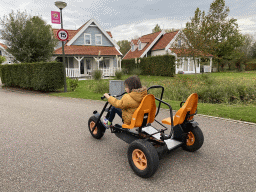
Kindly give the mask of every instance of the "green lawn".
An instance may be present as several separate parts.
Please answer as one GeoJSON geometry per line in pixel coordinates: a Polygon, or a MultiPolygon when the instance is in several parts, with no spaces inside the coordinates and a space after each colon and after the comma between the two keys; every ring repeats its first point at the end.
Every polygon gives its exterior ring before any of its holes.
{"type": "MultiPolygon", "coordinates": [[[[238,102],[233,104],[223,103],[219,104],[201,103],[198,104],[198,113],[201,114],[232,119],[245,121],[252,122],[256,123],[256,104],[255,100],[246,103],[238,102]]],[[[189,86],[191,91],[197,90],[196,87],[199,82],[195,82],[195,76],[200,77],[201,73],[196,75],[178,75],[175,77],[167,77],[145,76],[140,76],[142,84],[148,87],[152,85],[161,85],[165,87],[165,94],[164,100],[171,105],[174,110],[178,110],[180,102],[185,99],[179,98],[181,99],[171,100],[169,98],[171,93],[171,89],[179,89],[178,92],[182,91],[181,87],[189,86]],[[185,83],[177,87],[177,82],[181,83],[180,82],[180,78],[185,83]]],[[[103,93],[108,92],[108,88],[109,80],[101,80],[101,83],[96,82],[93,80],[86,80],[82,81],[79,81],[79,87],[73,92],[68,91],[67,93],[62,92],[50,93],[50,95],[56,96],[88,99],[99,100],[103,93]],[[100,87],[99,93],[95,93],[94,91],[96,87],[100,87]]],[[[228,82],[226,86],[232,87],[232,84],[237,84],[237,82],[242,82],[247,84],[254,85],[256,81],[256,70],[251,72],[231,73],[212,73],[207,75],[214,78],[214,81],[223,83],[228,82]]],[[[124,80],[130,76],[126,75],[122,79],[124,80]]],[[[184,98],[187,98],[186,94],[190,92],[186,93],[184,98]]]]}

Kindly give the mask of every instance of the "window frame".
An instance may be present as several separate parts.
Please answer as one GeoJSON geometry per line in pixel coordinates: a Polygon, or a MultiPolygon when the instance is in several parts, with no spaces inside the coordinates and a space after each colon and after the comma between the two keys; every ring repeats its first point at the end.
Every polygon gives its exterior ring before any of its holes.
{"type": "Polygon", "coordinates": [[[95,44],[98,45],[102,45],[102,34],[95,34],[95,44]],[[97,44],[97,37],[101,37],[100,38],[101,43],[99,44],[97,44]]]}
{"type": "Polygon", "coordinates": [[[84,33],[84,44],[87,45],[91,45],[92,44],[91,39],[91,34],[85,33],[84,33]],[[90,38],[90,44],[87,44],[86,42],[86,38],[87,34],[90,38]]]}
{"type": "Polygon", "coordinates": [[[139,41],[138,46],[138,50],[142,50],[142,45],[141,41],[139,41]]]}

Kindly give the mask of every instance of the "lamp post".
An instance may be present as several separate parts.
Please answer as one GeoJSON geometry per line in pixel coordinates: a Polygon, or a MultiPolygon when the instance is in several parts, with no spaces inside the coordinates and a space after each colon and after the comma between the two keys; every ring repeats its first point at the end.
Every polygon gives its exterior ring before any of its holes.
{"type": "MultiPolygon", "coordinates": [[[[67,92],[66,75],[65,64],[65,58],[64,45],[64,41],[62,41],[62,53],[63,63],[64,79],[64,92],[67,92]]],[[[56,1],[55,4],[55,6],[59,8],[60,9],[61,21],[61,29],[63,29],[63,24],[62,13],[62,9],[64,9],[67,5],[67,3],[60,1],[56,1]]]]}

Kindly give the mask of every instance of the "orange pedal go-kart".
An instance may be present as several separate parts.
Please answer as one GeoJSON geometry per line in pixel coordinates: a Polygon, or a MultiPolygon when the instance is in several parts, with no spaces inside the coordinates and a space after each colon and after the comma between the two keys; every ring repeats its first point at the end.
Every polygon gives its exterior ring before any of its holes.
{"type": "MultiPolygon", "coordinates": [[[[134,113],[130,125],[124,124],[122,125],[116,124],[110,127],[111,132],[115,134],[119,138],[130,144],[127,152],[129,164],[135,173],[139,176],[145,178],[151,177],[155,173],[158,168],[159,162],[159,157],[162,157],[165,153],[177,148],[181,147],[185,150],[192,152],[196,151],[203,145],[204,137],[202,132],[197,123],[193,118],[197,111],[198,95],[195,93],[191,94],[186,101],[180,104],[181,108],[176,112],[174,118],[173,116],[172,109],[170,105],[162,100],[164,91],[164,87],[160,86],[152,86],[147,90],[160,88],[162,90],[160,99],[151,94],[146,95],[137,109],[134,113]],[[162,123],[156,120],[155,118],[158,114],[162,103],[169,107],[170,117],[163,119],[162,123]],[[151,125],[155,121],[164,128],[160,130],[151,125]],[[163,124],[170,125],[170,134],[164,133],[169,129],[163,124]],[[156,111],[156,101],[159,101],[158,109],[156,111]]],[[[106,129],[101,121],[101,118],[104,112],[107,112],[106,117],[107,119],[112,106],[107,107],[109,103],[107,101],[101,112],[93,111],[94,115],[89,118],[88,123],[89,131],[94,138],[99,139],[104,135],[106,129]]],[[[126,93],[120,95],[114,97],[120,97],[126,93]]],[[[103,97],[100,99],[104,99],[104,95],[103,97]]]]}

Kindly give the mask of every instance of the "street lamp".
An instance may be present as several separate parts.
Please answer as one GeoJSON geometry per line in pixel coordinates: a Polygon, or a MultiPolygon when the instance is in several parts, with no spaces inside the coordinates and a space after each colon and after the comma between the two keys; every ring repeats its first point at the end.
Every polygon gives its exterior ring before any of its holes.
{"type": "MultiPolygon", "coordinates": [[[[64,92],[67,92],[66,78],[65,63],[65,58],[64,45],[64,41],[62,41],[62,51],[63,63],[64,79],[64,92]]],[[[62,14],[62,9],[64,9],[67,5],[67,3],[60,1],[56,1],[55,4],[55,6],[59,8],[60,9],[61,19],[61,29],[63,29],[63,25],[62,14]]]]}

